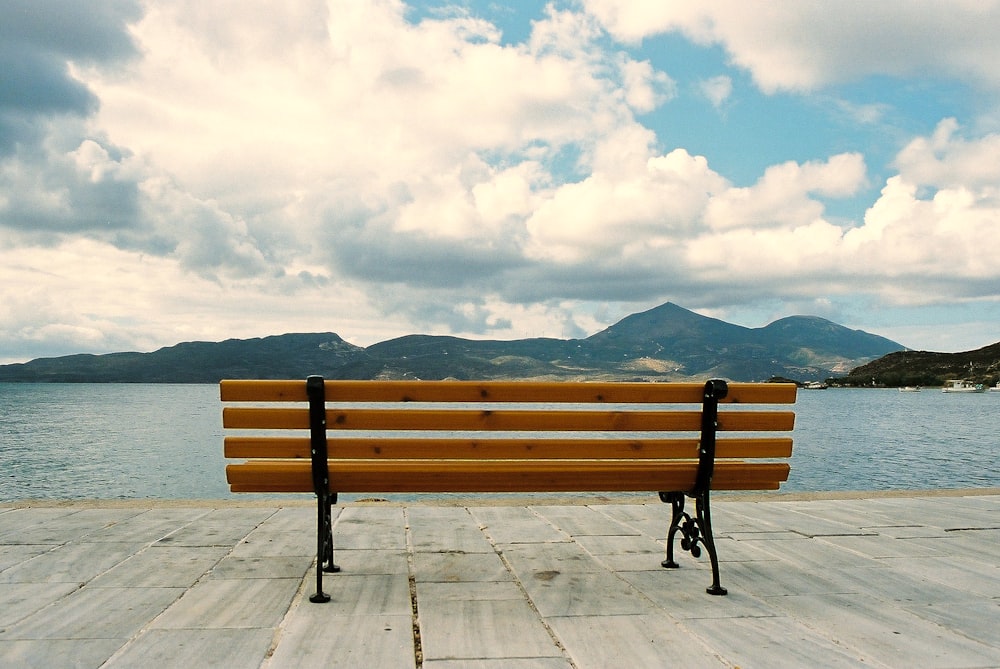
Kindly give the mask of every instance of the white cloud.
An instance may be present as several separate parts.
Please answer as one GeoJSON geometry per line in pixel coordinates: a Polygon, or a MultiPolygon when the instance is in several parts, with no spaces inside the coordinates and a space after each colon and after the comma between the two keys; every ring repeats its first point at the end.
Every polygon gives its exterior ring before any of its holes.
{"type": "Polygon", "coordinates": [[[632,43],[665,32],[680,32],[698,44],[724,46],[733,63],[749,71],[759,86],[768,93],[784,89],[807,90],[868,75],[924,76],[929,72],[956,78],[995,90],[1000,89],[1000,71],[993,65],[1000,60],[1000,6],[994,0],[914,3],[907,0],[895,0],[873,3],[860,0],[833,3],[795,0],[777,0],[766,3],[750,3],[733,0],[695,3],[635,2],[631,0],[585,0],[584,5],[618,39],[632,43]]]}
{"type": "Polygon", "coordinates": [[[1000,187],[1000,134],[989,134],[974,140],[968,140],[957,135],[960,128],[956,120],[949,118],[941,121],[931,137],[919,137],[909,142],[897,156],[895,163],[901,174],[913,183],[937,188],[964,187],[987,193],[1000,187]]]}
{"type": "Polygon", "coordinates": [[[814,194],[843,198],[854,194],[863,185],[865,178],[865,164],[861,154],[840,154],[823,163],[812,162],[802,165],[790,162],[768,168],[763,176],[754,186],[745,188],[732,188],[712,199],[706,208],[705,221],[708,227],[718,229],[749,227],[797,226],[810,223],[822,216],[824,208],[822,203],[809,197],[814,194]]]}
{"type": "MultiPolygon", "coordinates": [[[[408,249],[421,237],[478,240],[483,244],[506,245],[517,218],[526,216],[567,146],[579,151],[581,166],[619,160],[617,138],[629,133],[649,145],[654,136],[635,122],[631,110],[649,111],[669,97],[672,81],[645,62],[603,52],[592,44],[599,31],[585,15],[552,10],[536,24],[526,45],[502,46],[494,26],[465,16],[408,23],[401,3],[332,2],[328,12],[309,7],[290,12],[263,1],[241,8],[239,26],[230,26],[230,6],[178,1],[153,7],[133,31],[145,57],[127,76],[106,76],[96,69],[80,73],[103,102],[93,122],[164,174],[201,207],[186,211],[174,196],[159,204],[164,214],[215,246],[224,238],[235,241],[219,258],[245,259],[247,270],[262,271],[262,257],[280,266],[293,253],[310,252],[315,259],[330,258],[317,243],[350,235],[381,244],[388,229],[409,235],[408,249]],[[509,204],[487,203],[499,180],[518,198],[509,204]],[[322,29],[316,27],[316,16],[328,17],[322,29]]],[[[195,240],[175,248],[191,266],[203,267],[214,252],[195,240]]],[[[362,253],[345,270],[357,276],[382,270],[359,263],[362,253]]],[[[426,264],[440,263],[430,254],[426,264]]]]}
{"type": "Polygon", "coordinates": [[[690,155],[681,148],[662,156],[648,156],[648,147],[645,151],[637,150],[618,161],[606,161],[609,168],[616,164],[617,169],[596,171],[584,181],[560,186],[528,219],[527,228],[531,238],[527,250],[530,257],[564,263],[583,263],[602,258],[604,262],[612,262],[636,251],[634,245],[647,248],[658,246],[661,253],[664,247],[691,234],[711,194],[725,188],[726,181],[710,169],[704,157],[690,155]]]}
{"type": "Polygon", "coordinates": [[[676,95],[676,84],[666,73],[655,70],[648,61],[637,61],[622,57],[621,62],[622,77],[625,93],[625,99],[629,106],[639,113],[649,113],[676,95]]]}
{"type": "Polygon", "coordinates": [[[702,93],[710,102],[717,109],[721,108],[725,102],[729,99],[732,93],[733,86],[731,77],[724,75],[719,75],[702,81],[700,85],[700,89],[702,93]]]}

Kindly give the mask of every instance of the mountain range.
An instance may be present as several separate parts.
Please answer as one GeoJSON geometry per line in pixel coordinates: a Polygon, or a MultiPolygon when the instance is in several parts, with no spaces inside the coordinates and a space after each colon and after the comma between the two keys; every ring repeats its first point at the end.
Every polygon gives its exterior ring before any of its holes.
{"type": "Polygon", "coordinates": [[[749,328],[706,317],[669,302],[644,312],[633,314],[594,335],[581,339],[535,338],[505,341],[413,334],[362,347],[347,342],[335,333],[287,334],[244,340],[232,339],[220,342],[186,342],[147,353],[79,354],[0,366],[0,382],[79,382],[214,383],[223,378],[303,378],[311,374],[350,379],[401,378],[438,379],[445,378],[472,379],[537,378],[669,381],[718,377],[738,381],[761,381],[776,377],[805,380],[843,376],[856,367],[905,348],[900,343],[859,330],[853,330],[816,316],[791,316],[758,328],[749,328]]]}

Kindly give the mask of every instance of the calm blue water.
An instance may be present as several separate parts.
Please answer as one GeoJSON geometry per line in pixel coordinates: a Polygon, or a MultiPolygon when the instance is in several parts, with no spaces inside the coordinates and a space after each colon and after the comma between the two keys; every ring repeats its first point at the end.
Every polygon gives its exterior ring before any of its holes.
{"type": "MultiPolygon", "coordinates": [[[[0,384],[0,501],[24,499],[233,498],[225,483],[220,404],[216,385],[0,384]]],[[[832,390],[799,392],[792,473],[784,491],[872,490],[1000,487],[1000,392],[971,395],[944,394],[935,389],[903,394],[893,390],[832,390]]]]}

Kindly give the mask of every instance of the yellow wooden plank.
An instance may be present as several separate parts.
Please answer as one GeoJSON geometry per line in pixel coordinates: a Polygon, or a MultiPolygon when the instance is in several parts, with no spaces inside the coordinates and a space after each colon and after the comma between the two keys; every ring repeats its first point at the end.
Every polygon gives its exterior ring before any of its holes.
{"type": "Polygon", "coordinates": [[[791,411],[733,410],[719,411],[717,422],[717,431],[722,432],[757,431],[774,431],[781,432],[794,430],[795,414],[791,411]]]}
{"type": "Polygon", "coordinates": [[[722,403],[767,404],[791,404],[796,402],[797,386],[793,383],[756,383],[734,382],[728,384],[728,394],[722,403]]]}
{"type": "MultiPolygon", "coordinates": [[[[326,380],[325,390],[328,401],[337,402],[512,402],[631,403],[698,403],[702,401],[704,383],[551,382],[515,381],[352,381],[326,380]]],[[[307,401],[305,379],[299,380],[223,380],[220,384],[220,398],[227,402],[255,401],[262,402],[307,401]]],[[[728,396],[723,403],[794,403],[796,392],[795,384],[730,383],[728,396]]]]}
{"type": "Polygon", "coordinates": [[[327,411],[327,430],[410,430],[505,431],[675,431],[698,430],[700,426],[700,413],[695,411],[574,411],[429,409],[400,410],[401,409],[336,409],[327,411]]]}
{"type": "Polygon", "coordinates": [[[793,441],[791,437],[776,437],[770,438],[748,437],[746,438],[718,439],[716,446],[716,459],[735,458],[747,459],[758,458],[789,458],[792,454],[793,441]]]}
{"type": "Polygon", "coordinates": [[[232,429],[309,429],[309,413],[307,408],[290,407],[276,408],[229,406],[223,408],[223,427],[232,429]]]}
{"type": "Polygon", "coordinates": [[[676,383],[672,384],[538,381],[329,381],[325,383],[327,401],[396,402],[478,402],[609,403],[701,403],[703,383],[676,383]]]}
{"type": "MultiPolygon", "coordinates": [[[[663,491],[686,490],[693,486],[698,463],[683,461],[634,462],[630,461],[591,462],[563,461],[499,461],[436,460],[432,461],[340,461],[330,470],[331,490],[342,492],[371,492],[394,493],[419,492],[556,492],[585,491],[663,491]]],[[[258,490],[307,491],[311,489],[311,474],[308,462],[289,461],[279,462],[256,461],[227,467],[227,478],[234,490],[258,490]]],[[[712,487],[717,490],[774,489],[787,478],[789,469],[786,463],[717,463],[712,487]]]]}
{"type": "Polygon", "coordinates": [[[224,457],[229,458],[302,458],[308,459],[312,456],[309,437],[242,437],[226,436],[224,440],[224,457]]]}
{"type": "Polygon", "coordinates": [[[302,380],[221,380],[220,385],[220,397],[223,402],[243,402],[247,401],[260,402],[308,402],[305,379],[302,380]]]}
{"type": "MultiPolygon", "coordinates": [[[[329,459],[429,459],[438,458],[461,459],[512,459],[523,458],[546,459],[677,459],[698,457],[698,440],[693,438],[661,439],[477,439],[444,437],[415,439],[374,438],[328,439],[329,459]]],[[[267,437],[230,437],[225,438],[224,453],[226,458],[311,458],[309,438],[267,437]]],[[[717,440],[716,458],[788,458],[792,450],[792,438],[742,438],[717,440]]]]}
{"type": "MultiPolygon", "coordinates": [[[[327,413],[327,430],[446,430],[469,431],[657,431],[700,431],[701,415],[696,411],[580,411],[421,409],[329,409],[327,413]]],[[[234,429],[309,429],[308,409],[293,407],[250,407],[230,406],[223,409],[223,426],[234,429]]],[[[720,411],[717,429],[721,431],[789,431],[794,426],[794,413],[783,411],[720,411]]]]}

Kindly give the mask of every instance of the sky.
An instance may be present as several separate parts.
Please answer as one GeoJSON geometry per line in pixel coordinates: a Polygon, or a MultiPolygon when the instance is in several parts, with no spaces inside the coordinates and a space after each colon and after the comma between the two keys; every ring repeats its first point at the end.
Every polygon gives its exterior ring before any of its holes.
{"type": "Polygon", "coordinates": [[[889,338],[911,349],[956,352],[1000,342],[1000,20],[1000,2],[988,0],[770,0],[766,3],[593,0],[518,3],[372,0],[1,0],[0,5],[0,364],[69,354],[153,350],[179,342],[331,331],[360,346],[412,333],[499,339],[587,337],[636,312],[670,301],[704,315],[753,328],[790,315],[812,315],[889,338]]]}

